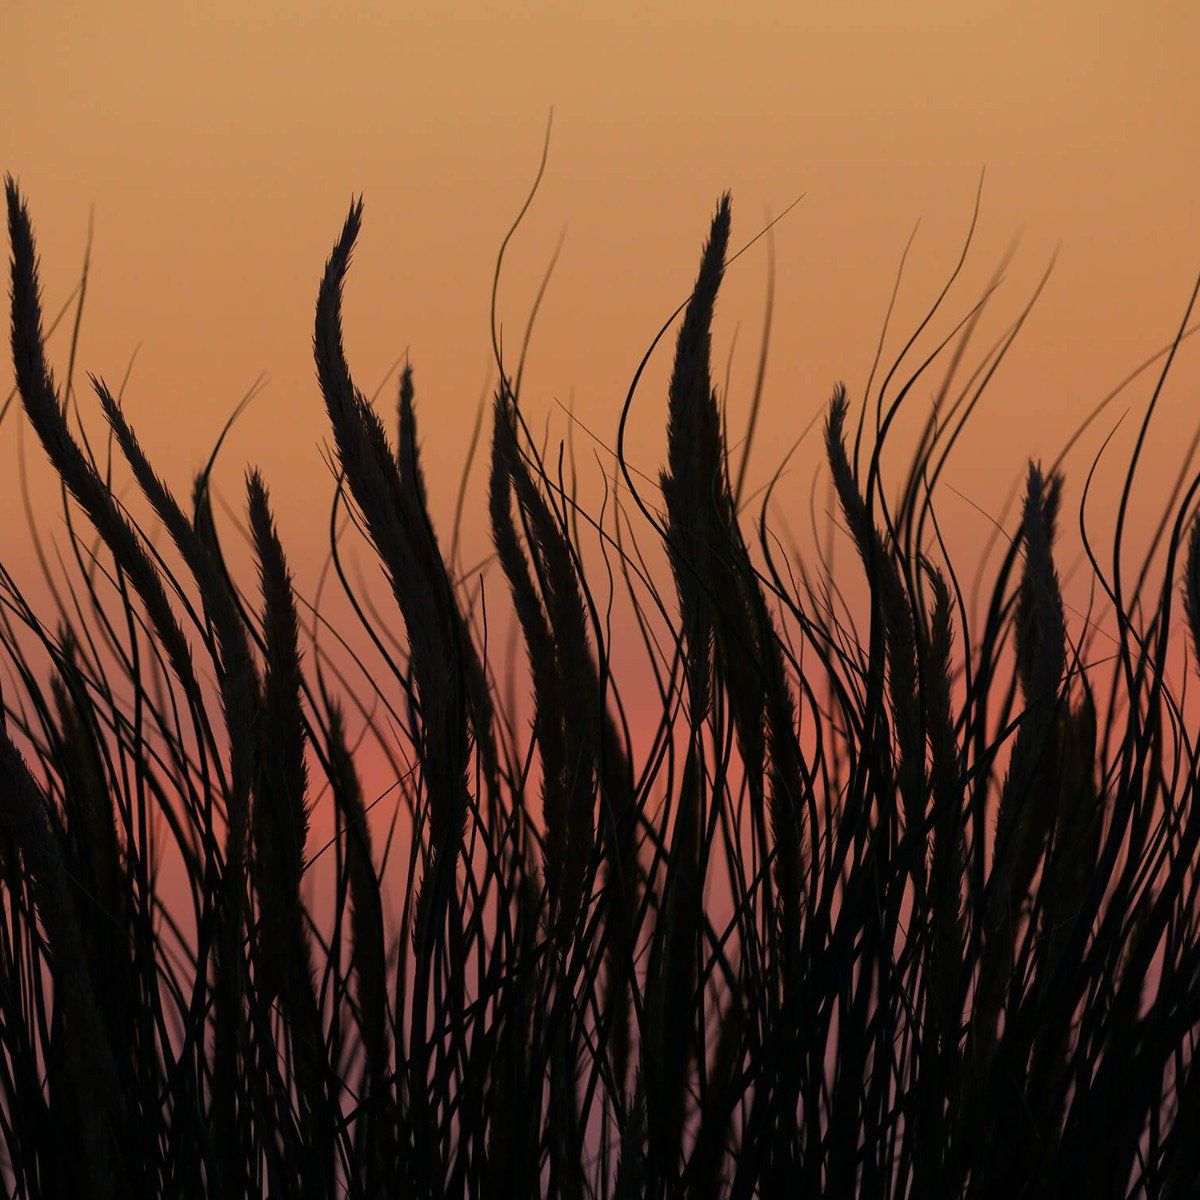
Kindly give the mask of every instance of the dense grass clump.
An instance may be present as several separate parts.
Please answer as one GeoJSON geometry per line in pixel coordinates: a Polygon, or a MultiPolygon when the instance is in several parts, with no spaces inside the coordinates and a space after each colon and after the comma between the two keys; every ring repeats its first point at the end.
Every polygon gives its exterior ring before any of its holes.
{"type": "Polygon", "coordinates": [[[833,514],[860,559],[861,620],[830,571],[783,552],[767,521],[769,488],[754,519],[731,461],[711,365],[711,321],[730,252],[731,203],[721,198],[679,330],[665,410],[668,454],[656,489],[618,454],[619,486],[594,513],[524,423],[519,380],[498,351],[487,497],[495,555],[486,573],[492,611],[452,567],[428,511],[411,371],[401,374],[393,436],[354,378],[343,348],[340,301],[363,210],[354,203],[319,281],[313,347],[336,473],[330,561],[367,633],[375,695],[357,696],[317,635],[321,618],[295,588],[264,479],[250,470],[244,512],[258,577],[239,581],[217,533],[208,461],[185,502],[162,481],[106,381],[90,379],[110,432],[106,456],[90,445],[47,361],[35,247],[26,202],[9,181],[13,365],[22,413],[60,479],[72,565],[36,607],[0,567],[3,704],[0,758],[0,1177],[9,1197],[312,1197],[1191,1196],[1200,1192],[1200,901],[1200,753],[1189,708],[1168,681],[1200,642],[1200,478],[1182,481],[1137,577],[1122,575],[1124,519],[1142,438],[1129,465],[1108,568],[1085,536],[1098,602],[1077,631],[1054,558],[1065,493],[1060,466],[1029,465],[1020,518],[973,601],[944,549],[934,503],[941,471],[1009,339],[964,383],[955,374],[975,313],[905,378],[901,360],[857,411],[837,387],[823,425],[833,514]],[[885,484],[882,453],[899,411],[942,356],[952,361],[898,488],[885,484]],[[612,628],[643,641],[659,717],[631,731],[612,654],[612,628]],[[396,764],[397,830],[371,812],[356,749],[365,727],[396,764]],[[352,584],[338,550],[348,516],[378,561],[395,605],[384,613],[352,584]],[[507,610],[524,647],[512,678],[494,629],[507,610]],[[317,803],[332,807],[335,838],[321,847],[308,829],[317,803]],[[111,482],[118,452],[142,496],[124,502],[111,482]],[[1105,604],[1116,636],[1095,647],[1105,604]],[[170,546],[137,521],[149,512],[170,546]],[[168,902],[166,871],[184,882],[168,902]]]}

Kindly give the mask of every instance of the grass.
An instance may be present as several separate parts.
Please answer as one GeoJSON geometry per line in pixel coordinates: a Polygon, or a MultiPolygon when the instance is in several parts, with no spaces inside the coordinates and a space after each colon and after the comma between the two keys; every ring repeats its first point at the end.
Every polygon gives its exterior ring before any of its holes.
{"type": "Polygon", "coordinates": [[[262,477],[247,473],[246,514],[258,579],[236,580],[213,517],[209,461],[185,502],[159,478],[108,384],[90,379],[111,434],[105,458],[68,421],[67,393],[47,363],[34,237],[24,198],[9,180],[13,361],[20,406],[60,481],[72,561],[38,608],[0,567],[3,724],[0,741],[0,1178],[9,1197],[291,1196],[834,1197],[1194,1196],[1200,1188],[1200,1070],[1192,1050],[1200,1019],[1200,747],[1170,666],[1200,646],[1200,477],[1181,479],[1137,577],[1122,575],[1124,527],[1143,439],[1187,321],[1167,354],[1126,475],[1108,567],[1087,542],[1094,589],[1115,623],[1115,653],[1093,651],[1098,621],[1069,620],[1053,551],[1063,513],[1061,464],[1029,466],[1020,520],[972,604],[942,542],[934,499],[945,463],[1009,339],[964,383],[954,374],[977,311],[906,377],[899,363],[857,412],[839,386],[825,413],[825,456],[841,529],[856,549],[869,603],[857,626],[832,571],[786,556],[767,522],[770,488],[754,515],[742,502],[710,364],[710,329],[730,246],[730,198],[719,201],[676,341],[659,491],[619,457],[622,486],[597,514],[582,507],[563,464],[541,453],[522,416],[519,379],[498,353],[487,496],[495,554],[490,586],[505,586],[525,657],[512,676],[493,648],[480,599],[451,571],[426,502],[411,372],[401,375],[393,438],[353,377],[342,346],[341,298],[363,210],[354,204],[318,283],[313,354],[335,448],[331,562],[369,636],[377,695],[362,700],[316,640],[317,617],[296,590],[262,477]],[[621,636],[644,640],[661,714],[634,738],[612,662],[613,593],[631,607],[621,636]],[[892,502],[881,462],[897,414],[943,359],[952,362],[892,502]],[[371,814],[356,761],[360,728],[389,749],[403,813],[398,839],[371,814]],[[338,551],[345,513],[378,558],[404,632],[353,586],[338,551]],[[161,551],[111,485],[116,450],[172,546],[161,551]],[[334,840],[317,846],[308,822],[317,802],[333,807],[334,840]],[[184,881],[178,902],[165,897],[168,868],[184,881]]]}

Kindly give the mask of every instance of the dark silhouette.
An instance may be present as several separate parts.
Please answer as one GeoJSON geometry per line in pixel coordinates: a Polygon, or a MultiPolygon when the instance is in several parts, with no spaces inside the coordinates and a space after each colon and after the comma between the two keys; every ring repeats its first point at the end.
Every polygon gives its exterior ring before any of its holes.
{"type": "MultiPolygon", "coordinates": [[[[965,383],[948,371],[898,489],[884,483],[881,453],[899,411],[938,361],[966,349],[973,317],[906,375],[906,352],[857,413],[839,386],[823,429],[836,518],[858,551],[870,598],[858,627],[833,577],[784,553],[767,522],[770,488],[751,514],[730,461],[710,364],[710,326],[731,243],[730,199],[721,199],[679,329],[666,411],[670,445],[658,488],[626,465],[602,512],[581,508],[559,457],[542,458],[498,348],[489,483],[492,639],[480,596],[452,571],[427,510],[410,370],[399,381],[395,441],[354,380],[342,348],[341,296],[363,209],[354,203],[318,286],[313,352],[336,451],[332,565],[371,638],[366,684],[350,685],[292,580],[262,477],[247,475],[247,520],[259,578],[235,580],[222,550],[205,466],[187,503],[162,482],[105,381],[90,379],[113,437],[109,450],[89,444],[47,362],[33,234],[23,198],[9,180],[13,361],[21,408],[62,482],[70,569],[35,608],[0,566],[4,699],[0,759],[0,1176],[8,1197],[849,1197],[1194,1196],[1200,1189],[1200,1073],[1192,1050],[1200,1016],[1200,758],[1177,670],[1200,640],[1200,477],[1183,478],[1139,572],[1122,572],[1123,531],[1141,440],[1122,493],[1110,568],[1087,546],[1116,638],[1068,618],[1052,551],[1064,504],[1060,468],[1029,467],[1020,521],[976,605],[942,547],[933,497],[947,457],[1008,341],[965,383]],[[623,636],[643,638],[661,714],[633,739],[610,660],[609,588],[633,606],[623,636]],[[399,892],[380,883],[395,842],[360,786],[352,728],[365,727],[396,765],[395,804],[407,829],[399,892]],[[378,615],[343,570],[336,532],[348,512],[379,560],[397,611],[378,615]],[[503,585],[523,643],[531,712],[513,711],[495,648],[503,585]],[[157,547],[110,486],[114,446],[172,545],[157,547]],[[165,905],[157,868],[179,862],[190,904],[165,905]],[[314,803],[333,804],[337,837],[315,846],[308,818],[314,803]],[[655,591],[662,572],[638,542],[648,529],[661,541],[675,594],[655,591]],[[318,857],[331,866],[332,894],[307,896],[306,874],[318,857]]],[[[1162,362],[1156,400],[1187,322],[1162,362]]]]}

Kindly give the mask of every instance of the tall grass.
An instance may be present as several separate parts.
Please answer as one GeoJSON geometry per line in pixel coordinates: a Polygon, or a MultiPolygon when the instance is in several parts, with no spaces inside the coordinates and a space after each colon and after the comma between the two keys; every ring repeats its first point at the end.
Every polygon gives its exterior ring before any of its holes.
{"type": "MultiPolygon", "coordinates": [[[[1136,581],[1121,577],[1124,523],[1142,439],[1130,463],[1108,567],[1087,542],[1093,579],[1115,620],[1117,654],[1095,651],[1099,607],[1077,628],[1061,590],[1054,543],[1064,515],[1060,466],[1029,465],[1020,520],[973,604],[942,542],[934,497],[948,455],[1011,337],[965,382],[957,374],[978,310],[915,368],[902,358],[857,412],[836,387],[823,428],[835,523],[855,549],[867,602],[857,623],[831,570],[786,556],[768,521],[769,487],[755,516],[742,502],[711,366],[711,325],[731,247],[731,200],[720,199],[680,326],[664,409],[669,445],[658,488],[628,468],[598,514],[582,507],[565,468],[529,434],[515,372],[498,356],[487,495],[494,549],[491,623],[504,587],[524,657],[509,674],[484,608],[443,552],[425,495],[413,372],[402,372],[395,435],[355,381],[343,348],[341,299],[364,209],[354,203],[319,281],[314,328],[315,369],[333,437],[332,564],[369,636],[377,694],[363,701],[317,636],[321,618],[296,589],[263,477],[247,473],[246,514],[258,579],[238,581],[214,520],[208,462],[186,504],[162,480],[105,380],[90,379],[112,439],[171,547],[159,548],[114,489],[48,364],[33,231],[23,196],[8,181],[13,365],[23,414],[60,479],[72,564],[44,606],[0,568],[3,711],[0,754],[0,1180],[10,1197],[291,1196],[1188,1196],[1200,1193],[1200,899],[1200,755],[1175,668],[1200,647],[1200,480],[1183,477],[1136,581]],[[613,659],[614,592],[631,612],[621,637],[642,638],[660,703],[656,722],[632,736],[613,659]],[[894,501],[887,501],[882,454],[901,408],[944,360],[948,369],[894,501]],[[358,731],[385,747],[406,825],[397,841],[363,794],[358,731]],[[376,557],[395,604],[383,614],[351,582],[338,550],[346,513],[376,557]],[[317,846],[308,826],[317,803],[331,807],[335,838],[317,846]]],[[[1187,323],[1162,363],[1155,402],[1187,323]]]]}

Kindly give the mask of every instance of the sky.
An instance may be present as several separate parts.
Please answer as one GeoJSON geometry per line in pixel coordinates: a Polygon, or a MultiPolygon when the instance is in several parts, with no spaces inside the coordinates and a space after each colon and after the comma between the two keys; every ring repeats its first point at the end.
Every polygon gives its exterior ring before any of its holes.
{"type": "MultiPolygon", "coordinates": [[[[955,264],[982,180],[981,213],[967,266],[923,344],[930,348],[971,308],[1006,261],[979,332],[979,351],[1018,315],[1053,260],[1049,282],[949,466],[940,511],[952,550],[969,558],[986,539],[1030,457],[1052,458],[1083,415],[1132,368],[1172,339],[1200,267],[1200,88],[1194,75],[1200,11],[1190,0],[1113,3],[627,3],[138,3],[0,3],[0,168],[15,174],[28,198],[41,248],[46,310],[55,311],[77,281],[91,219],[95,238],[77,362],[118,385],[130,367],[125,410],[165,478],[185,490],[238,400],[261,374],[267,384],[230,434],[215,479],[220,495],[239,512],[246,465],[263,469],[300,587],[312,590],[326,554],[333,481],[326,461],[329,433],[310,358],[316,283],[352,196],[365,196],[365,224],[345,296],[346,345],[357,382],[371,393],[402,355],[414,365],[421,442],[435,520],[447,540],[474,419],[491,364],[489,304],[497,250],[533,179],[552,111],[549,159],[541,190],[508,252],[496,306],[506,348],[514,355],[540,281],[562,243],[532,340],[523,398],[527,419],[554,444],[573,433],[584,496],[597,497],[630,379],[656,331],[689,290],[716,197],[731,189],[738,247],[800,198],[773,231],[775,305],[759,427],[747,487],[764,484],[840,378],[861,398],[903,249],[916,230],[882,357],[894,358],[955,264]]],[[[731,431],[744,429],[762,339],[769,250],[763,238],[729,269],[713,339],[731,431]]],[[[1199,422],[1200,339],[1183,347],[1148,439],[1130,521],[1131,540],[1150,529],[1199,422]]],[[[1105,436],[1128,409],[1097,475],[1093,517],[1104,528],[1153,378],[1146,375],[1084,437],[1067,467],[1074,498],[1105,436]]],[[[16,474],[22,418],[14,407],[0,428],[0,556],[33,588],[37,581],[16,474]]],[[[653,359],[630,412],[631,466],[654,479],[663,455],[669,337],[653,359]]],[[[820,454],[815,434],[794,454],[778,493],[777,520],[803,528],[820,454]]],[[[470,564],[489,552],[479,463],[468,484],[460,557],[470,564]]],[[[26,436],[31,504],[40,528],[61,538],[56,492],[26,436]]],[[[80,391],[81,418],[92,434],[102,430],[97,404],[80,391]]],[[[927,413],[932,384],[910,399],[910,429],[927,413]]],[[[65,325],[50,345],[60,372],[68,355],[65,325]]]]}

